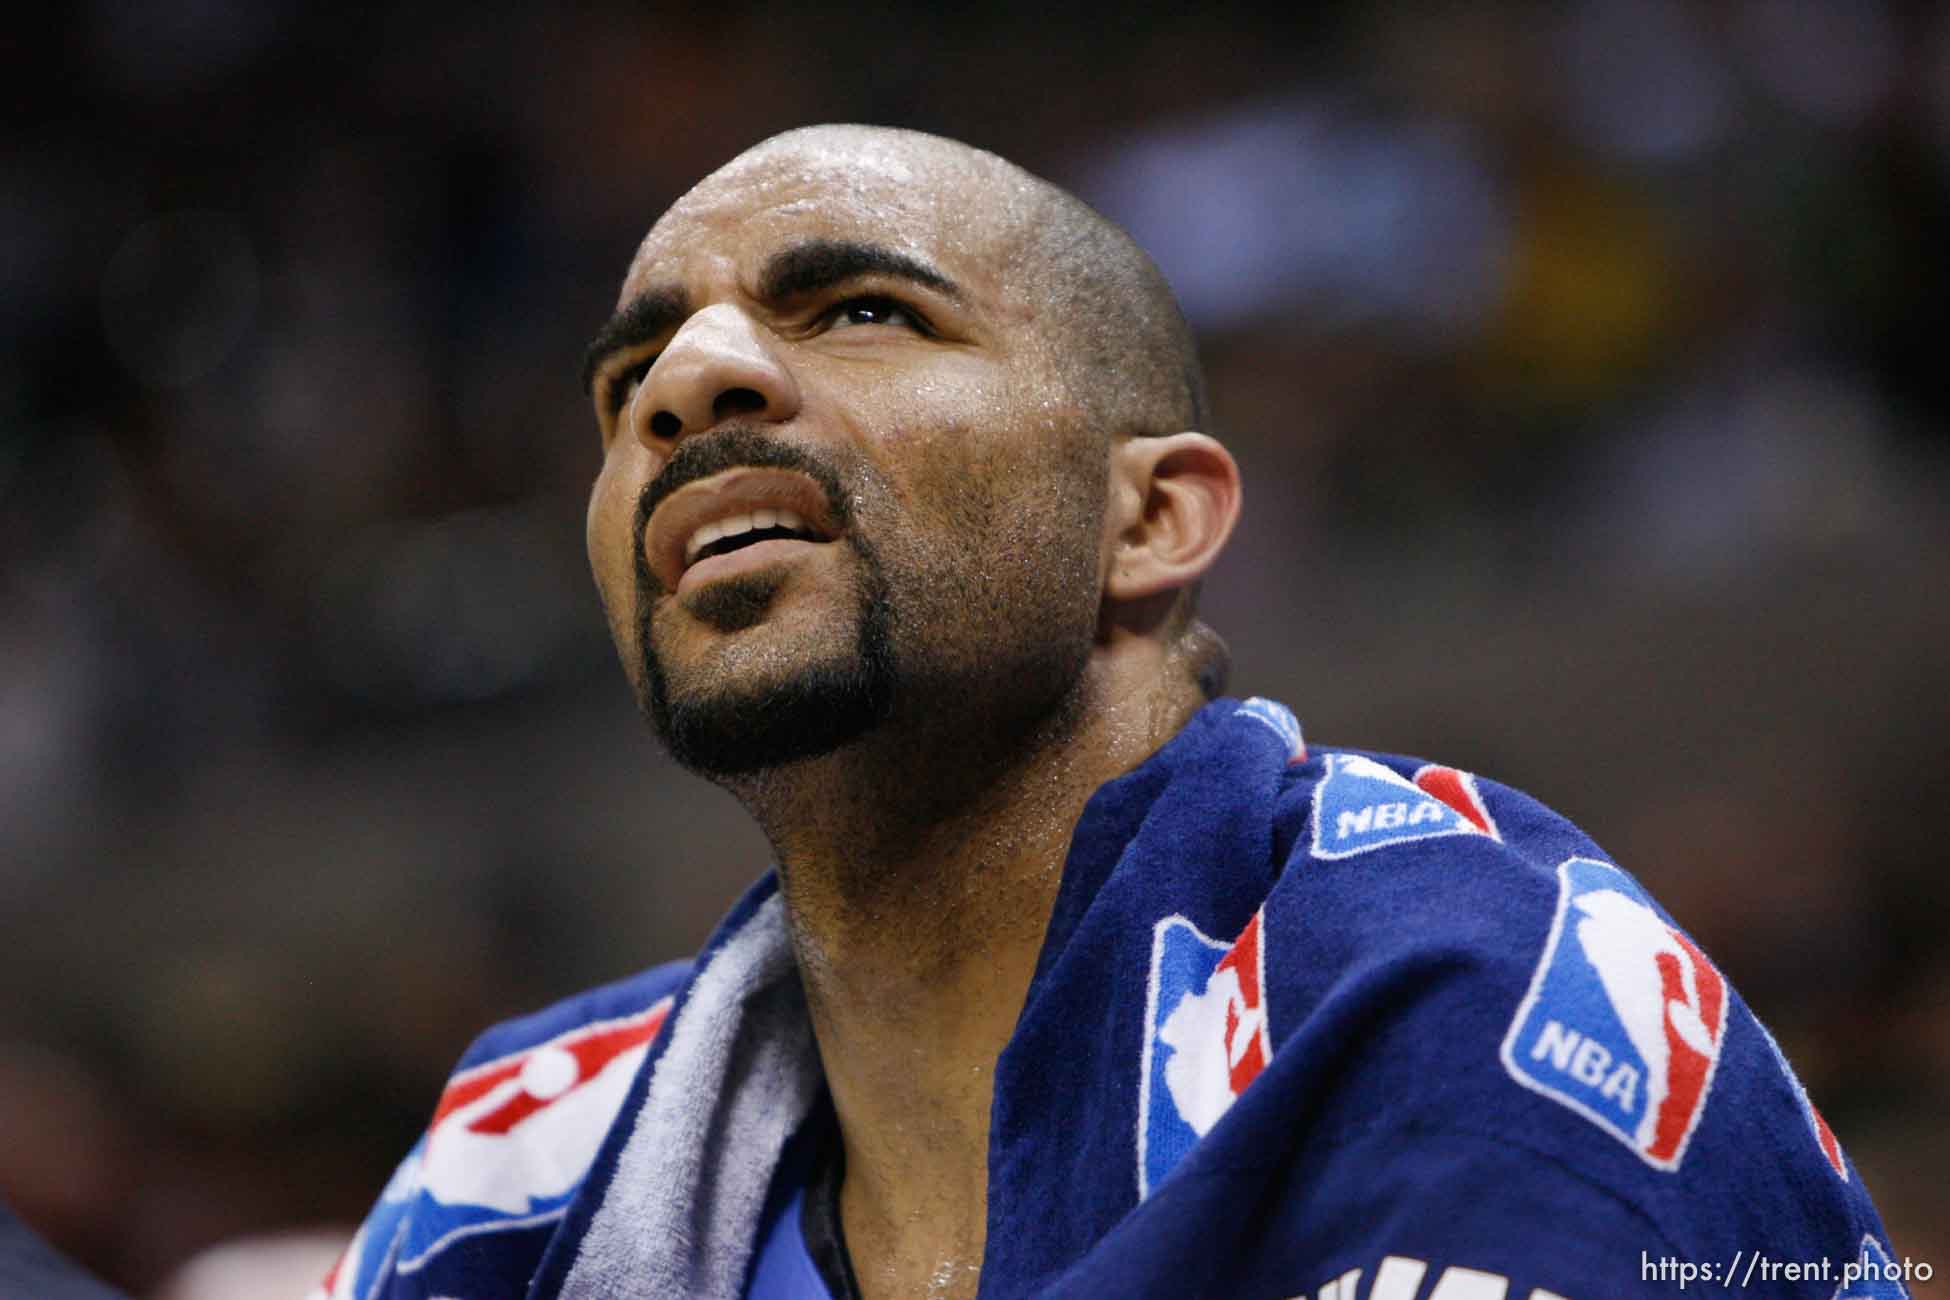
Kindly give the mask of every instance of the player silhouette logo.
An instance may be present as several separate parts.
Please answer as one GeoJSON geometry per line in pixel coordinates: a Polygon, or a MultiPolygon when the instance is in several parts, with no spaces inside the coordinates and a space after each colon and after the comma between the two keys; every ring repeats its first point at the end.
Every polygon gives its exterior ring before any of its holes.
{"type": "Polygon", "coordinates": [[[1560,902],[1543,955],[1502,1047],[1502,1062],[1515,1081],[1572,1109],[1619,1138],[1656,1169],[1676,1170],[1707,1101],[1724,1034],[1728,998],[1724,980],[1695,944],[1659,916],[1640,887],[1618,868],[1593,859],[1573,858],[1559,866],[1560,902]]]}
{"type": "Polygon", "coordinates": [[[1155,927],[1146,1023],[1149,1029],[1141,1069],[1138,1145],[1139,1196],[1146,1196],[1217,1122],[1270,1061],[1272,1052],[1264,994],[1261,916],[1257,912],[1231,945],[1210,939],[1182,915],[1165,918],[1155,927]]]}

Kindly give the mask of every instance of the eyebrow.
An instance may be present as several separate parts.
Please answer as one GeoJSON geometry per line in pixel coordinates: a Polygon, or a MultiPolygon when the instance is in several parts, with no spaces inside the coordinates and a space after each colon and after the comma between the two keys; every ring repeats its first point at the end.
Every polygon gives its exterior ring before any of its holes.
{"type": "Polygon", "coordinates": [[[769,300],[782,300],[817,292],[852,279],[877,274],[912,281],[961,302],[961,288],[935,268],[914,257],[885,246],[861,242],[834,240],[813,240],[797,244],[772,255],[763,266],[759,281],[761,295],[769,300]]]}
{"type": "MultiPolygon", "coordinates": [[[[810,240],[788,247],[767,258],[759,277],[759,296],[773,302],[812,294],[863,276],[878,275],[907,280],[943,294],[958,303],[964,300],[960,287],[941,272],[917,258],[882,245],[845,240],[810,240]]],[[[678,287],[660,287],[642,293],[625,305],[601,327],[585,351],[582,368],[583,391],[593,395],[593,378],[604,360],[614,352],[639,345],[678,326],[689,313],[688,296],[678,287]]]]}
{"type": "Polygon", "coordinates": [[[620,350],[639,345],[678,326],[689,315],[687,295],[678,287],[661,287],[641,293],[617,311],[599,330],[585,350],[581,374],[584,392],[593,396],[593,382],[597,369],[608,356],[620,350]]]}

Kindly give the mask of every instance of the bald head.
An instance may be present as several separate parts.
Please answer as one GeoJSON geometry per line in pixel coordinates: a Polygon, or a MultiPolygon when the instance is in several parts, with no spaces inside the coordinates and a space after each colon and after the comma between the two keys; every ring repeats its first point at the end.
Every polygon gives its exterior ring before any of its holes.
{"type": "Polygon", "coordinates": [[[717,508],[739,474],[752,480],[752,520],[771,510],[847,535],[846,555],[887,575],[877,589],[914,608],[889,628],[909,630],[915,644],[886,658],[943,679],[1013,661],[1027,680],[1062,680],[1066,692],[1099,647],[1168,646],[1202,682],[1211,655],[1187,651],[1197,582],[1236,519],[1236,465],[1202,432],[1202,384],[1189,330],[1162,275],[1127,235],[1074,197],[995,155],[923,133],[843,126],[802,129],[767,140],[712,173],[672,205],[647,233],[586,364],[607,460],[591,500],[591,552],[621,648],[655,646],[654,629],[627,621],[653,613],[715,647],[728,615],[710,600],[828,571],[834,560],[763,569],[771,538],[707,556],[715,524],[684,512],[717,508]],[[754,568],[749,582],[701,578],[734,562],[754,568]]]}
{"type": "MultiPolygon", "coordinates": [[[[1190,328],[1162,271],[1128,233],[1077,197],[1001,156],[947,138],[901,129],[854,125],[822,125],[791,130],[763,141],[722,170],[789,165],[809,153],[931,188],[934,200],[990,243],[1008,291],[1025,307],[1057,377],[1103,443],[1119,435],[1154,436],[1208,428],[1204,377],[1190,328]]],[[[1171,631],[1207,697],[1221,693],[1229,671],[1229,654],[1217,634],[1195,620],[1199,583],[1181,590],[1170,620],[1171,631]]]]}
{"type": "Polygon", "coordinates": [[[1154,263],[1123,230],[1068,192],[1024,173],[1037,189],[1018,269],[1025,283],[1041,295],[1051,330],[1050,340],[1067,385],[1107,432],[1148,435],[1207,428],[1204,382],[1192,335],[1173,293],[1154,263]]]}
{"type": "Polygon", "coordinates": [[[909,194],[922,189],[940,218],[987,244],[1003,275],[1005,289],[1025,307],[1060,380],[1103,435],[1150,435],[1205,428],[1208,419],[1202,372],[1192,335],[1170,287],[1152,260],[1123,230],[1070,193],[995,154],[943,137],[902,129],[853,125],[824,125],[796,129],[769,138],[726,165],[692,192],[761,172],[845,170],[857,177],[856,193],[865,199],[879,181],[894,183],[909,194]]]}

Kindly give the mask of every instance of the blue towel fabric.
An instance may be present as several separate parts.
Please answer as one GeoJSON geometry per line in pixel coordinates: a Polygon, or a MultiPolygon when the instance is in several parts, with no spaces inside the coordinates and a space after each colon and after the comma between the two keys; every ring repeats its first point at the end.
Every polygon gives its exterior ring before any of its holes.
{"type": "MultiPolygon", "coordinates": [[[[1449,767],[1358,751],[1308,752],[1292,714],[1272,701],[1213,701],[1152,759],[1095,793],[1078,825],[1034,979],[995,1076],[983,1297],[1317,1297],[1321,1300],[1457,1300],[1729,1293],[1835,1298],[1904,1296],[1900,1265],[1859,1177],[1760,1022],[1670,916],[1576,827],[1522,794],[1449,767]]],[[[488,1032],[463,1058],[429,1127],[319,1295],[385,1297],[742,1296],[775,1170],[823,1090],[772,872],[733,909],[694,964],[661,967],[488,1032]]]]}
{"type": "Polygon", "coordinates": [[[0,1202],[0,1300],[129,1300],[121,1293],[85,1274],[25,1225],[4,1202],[0,1202]]]}

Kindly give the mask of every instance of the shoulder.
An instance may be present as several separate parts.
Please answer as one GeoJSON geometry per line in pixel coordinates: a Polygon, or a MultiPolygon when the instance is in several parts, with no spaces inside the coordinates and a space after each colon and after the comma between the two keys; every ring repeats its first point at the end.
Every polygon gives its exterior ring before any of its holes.
{"type": "Polygon", "coordinates": [[[585,992],[489,1029],[472,1042],[442,1090],[426,1132],[405,1158],[318,1295],[332,1298],[456,1294],[485,1297],[522,1294],[548,1240],[620,1115],[642,1066],[657,1044],[690,964],[676,961],[585,992]]]}
{"type": "Polygon", "coordinates": [[[1844,1251],[1845,1237],[1878,1227],[1837,1141],[1808,1100],[1771,1037],[1704,951],[1627,869],[1570,822],[1521,792],[1453,767],[1390,755],[1332,749],[1309,757],[1282,790],[1283,872],[1261,909],[1261,944],[1272,1055],[1337,1062],[1321,1100],[1325,1145],[1412,1161],[1434,1136],[1494,1155],[1499,1167],[1576,1180],[1628,1205],[1679,1242],[1701,1242],[1703,1233],[1736,1248],[1743,1230],[1844,1251]]]}
{"type": "Polygon", "coordinates": [[[494,1025],[478,1036],[463,1053],[456,1067],[456,1077],[506,1057],[527,1052],[568,1035],[575,1035],[629,1021],[644,1021],[659,1012],[682,985],[692,966],[688,961],[676,961],[652,967],[635,975],[581,992],[536,1011],[494,1025]]]}
{"type": "MultiPolygon", "coordinates": [[[[1264,904],[1270,927],[1303,938],[1309,954],[1301,978],[1340,982],[1352,974],[1375,975],[1398,963],[1468,970],[1479,980],[1528,979],[1527,963],[1549,930],[1560,902],[1560,865],[1576,858],[1602,859],[1602,850],[1575,825],[1521,792],[1457,767],[1419,759],[1336,747],[1312,752],[1287,772],[1275,813],[1276,880],[1264,904]]],[[[1618,886],[1651,905],[1635,881],[1620,871],[1618,886]]]]}
{"type": "Polygon", "coordinates": [[[1295,856],[1317,863],[1350,860],[1385,851],[1397,863],[1440,849],[1444,857],[1470,843],[1499,847],[1533,864],[1596,848],[1585,834],[1566,819],[1524,793],[1460,767],[1419,758],[1346,748],[1315,750],[1291,769],[1282,789],[1282,815],[1304,822],[1304,840],[1295,856]]]}

